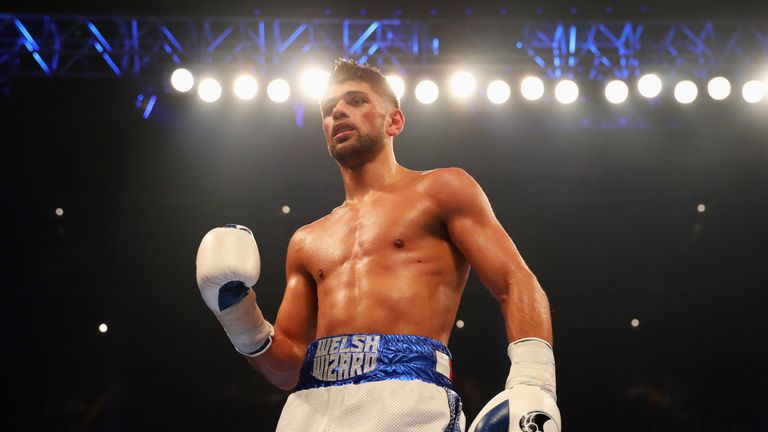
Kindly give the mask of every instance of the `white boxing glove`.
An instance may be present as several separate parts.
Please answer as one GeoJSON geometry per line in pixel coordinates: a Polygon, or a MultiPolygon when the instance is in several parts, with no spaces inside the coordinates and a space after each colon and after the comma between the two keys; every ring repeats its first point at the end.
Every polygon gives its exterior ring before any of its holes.
{"type": "Polygon", "coordinates": [[[255,294],[251,288],[257,282],[260,272],[260,259],[257,245],[251,231],[246,227],[239,225],[228,225],[209,231],[203,239],[198,250],[196,261],[196,276],[199,289],[206,304],[218,319],[238,352],[250,356],[256,356],[264,352],[269,348],[274,331],[272,325],[265,320],[256,302],[255,294]]]}
{"type": "Polygon", "coordinates": [[[508,353],[511,363],[510,372],[505,385],[505,390],[492,399],[480,412],[470,427],[468,432],[562,432],[562,426],[560,414],[556,402],[555,362],[551,346],[544,340],[536,338],[526,338],[511,343],[508,348],[508,353]]]}

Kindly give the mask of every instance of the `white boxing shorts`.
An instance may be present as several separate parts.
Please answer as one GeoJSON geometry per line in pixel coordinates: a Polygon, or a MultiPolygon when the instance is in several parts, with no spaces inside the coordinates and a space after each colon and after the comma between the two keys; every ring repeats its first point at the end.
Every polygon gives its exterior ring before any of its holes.
{"type": "Polygon", "coordinates": [[[447,348],[437,340],[409,335],[349,334],[319,339],[310,344],[301,371],[296,391],[288,397],[277,426],[277,432],[461,432],[465,430],[465,419],[459,397],[452,389],[451,356],[447,348]]]}

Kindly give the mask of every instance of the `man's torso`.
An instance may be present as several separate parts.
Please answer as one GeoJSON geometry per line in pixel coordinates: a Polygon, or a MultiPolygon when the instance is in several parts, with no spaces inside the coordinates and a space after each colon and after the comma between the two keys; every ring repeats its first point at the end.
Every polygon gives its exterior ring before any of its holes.
{"type": "Polygon", "coordinates": [[[338,207],[325,217],[301,229],[303,236],[302,264],[316,285],[318,302],[317,337],[359,332],[412,334],[430,337],[447,344],[448,338],[469,270],[466,260],[452,243],[444,224],[442,212],[433,195],[433,184],[441,170],[426,172],[411,172],[385,188],[368,193],[365,198],[338,207]]]}

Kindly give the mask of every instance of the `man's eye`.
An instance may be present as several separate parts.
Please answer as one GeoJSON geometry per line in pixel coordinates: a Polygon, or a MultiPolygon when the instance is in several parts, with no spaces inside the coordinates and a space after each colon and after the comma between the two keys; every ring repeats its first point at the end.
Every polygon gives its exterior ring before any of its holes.
{"type": "Polygon", "coordinates": [[[362,97],[354,97],[350,99],[350,104],[355,105],[359,105],[363,103],[364,101],[362,97]]]}

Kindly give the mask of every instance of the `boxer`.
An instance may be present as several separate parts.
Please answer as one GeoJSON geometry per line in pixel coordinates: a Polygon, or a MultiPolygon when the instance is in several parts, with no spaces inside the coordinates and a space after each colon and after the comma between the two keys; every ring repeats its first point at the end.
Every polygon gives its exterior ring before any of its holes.
{"type": "Polygon", "coordinates": [[[404,130],[405,118],[395,95],[378,69],[338,59],[320,104],[326,145],[340,169],[345,192],[345,201],[324,217],[297,230],[289,242],[286,261],[286,289],[273,327],[261,314],[252,288],[260,274],[258,247],[249,229],[233,224],[213,230],[204,237],[197,255],[197,281],[203,298],[223,326],[234,346],[272,385],[294,392],[289,396],[276,429],[281,432],[350,431],[464,431],[466,424],[458,395],[452,389],[451,354],[446,347],[471,266],[500,304],[510,344],[507,351],[511,364],[505,390],[487,404],[469,431],[561,431],[561,421],[556,403],[555,372],[549,304],[544,291],[495,216],[481,187],[463,170],[456,168],[415,171],[399,165],[395,158],[392,140],[404,130]]]}

